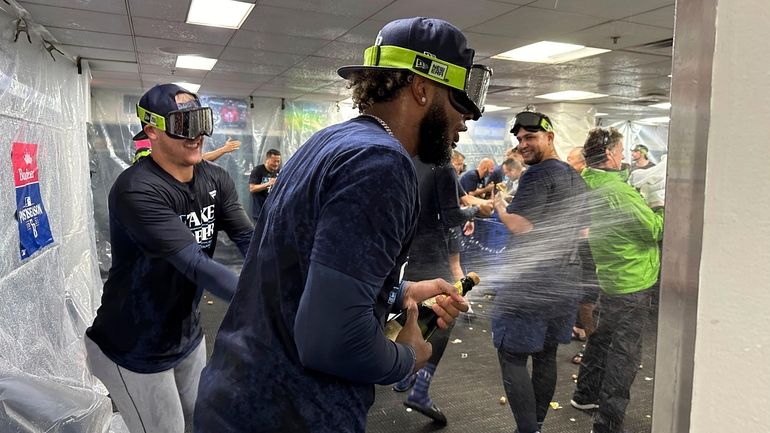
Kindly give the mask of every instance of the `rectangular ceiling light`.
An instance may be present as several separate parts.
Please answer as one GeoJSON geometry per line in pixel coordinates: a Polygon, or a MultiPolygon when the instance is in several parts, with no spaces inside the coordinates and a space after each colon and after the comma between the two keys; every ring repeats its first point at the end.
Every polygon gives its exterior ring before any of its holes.
{"type": "Polygon", "coordinates": [[[185,23],[208,26],[235,29],[239,29],[254,7],[255,4],[231,0],[192,0],[185,23]]]}
{"type": "Polygon", "coordinates": [[[671,103],[669,102],[664,102],[666,103],[661,103],[650,105],[650,107],[668,110],[669,109],[671,108],[671,103]]]}
{"type": "Polygon", "coordinates": [[[194,69],[199,70],[211,70],[217,62],[217,59],[203,57],[192,55],[178,55],[175,67],[178,68],[194,69]]]}
{"type": "Polygon", "coordinates": [[[499,106],[491,104],[488,104],[484,105],[484,114],[489,113],[497,111],[500,111],[504,110],[509,109],[512,107],[504,106],[499,106]]]}
{"type": "Polygon", "coordinates": [[[185,82],[176,82],[172,84],[175,84],[193,93],[197,93],[201,86],[202,85],[185,82]]]}
{"type": "Polygon", "coordinates": [[[585,57],[601,54],[612,50],[589,47],[581,45],[546,41],[543,41],[521,47],[493,56],[493,58],[507,60],[526,62],[531,62],[552,64],[566,62],[585,57]]]}
{"type": "Polygon", "coordinates": [[[553,100],[564,101],[571,101],[589,99],[599,98],[608,96],[609,95],[584,91],[572,90],[563,91],[535,96],[538,98],[553,100]]]}
{"type": "Polygon", "coordinates": [[[609,114],[607,113],[602,112],[599,112],[595,113],[595,116],[598,117],[606,116],[609,114]]]}

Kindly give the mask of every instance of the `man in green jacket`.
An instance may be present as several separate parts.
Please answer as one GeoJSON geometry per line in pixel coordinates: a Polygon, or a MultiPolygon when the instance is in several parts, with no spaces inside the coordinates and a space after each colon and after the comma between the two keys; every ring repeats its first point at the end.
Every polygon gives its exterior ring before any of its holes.
{"type": "Polygon", "coordinates": [[[590,192],[589,205],[591,213],[589,244],[596,266],[597,277],[602,291],[600,296],[601,316],[597,330],[589,337],[578,376],[578,383],[571,404],[578,409],[597,409],[594,418],[593,433],[621,433],[630,389],[640,365],[642,337],[648,315],[650,288],[657,282],[660,264],[659,244],[663,233],[663,218],[662,203],[646,203],[639,193],[626,183],[627,172],[621,170],[623,154],[623,137],[617,130],[596,128],[590,131],[584,147],[584,152],[588,166],[582,173],[590,192]]]}

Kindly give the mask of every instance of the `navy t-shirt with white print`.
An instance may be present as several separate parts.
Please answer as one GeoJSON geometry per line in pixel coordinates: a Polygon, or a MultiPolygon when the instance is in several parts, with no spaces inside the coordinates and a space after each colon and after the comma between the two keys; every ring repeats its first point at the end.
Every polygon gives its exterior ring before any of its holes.
{"type": "Polygon", "coordinates": [[[219,331],[210,363],[202,373],[194,423],[196,432],[364,432],[367,412],[374,399],[373,383],[394,383],[408,374],[415,363],[406,346],[393,343],[383,337],[382,326],[391,308],[390,295],[399,282],[419,213],[416,173],[408,153],[373,118],[361,117],[319,131],[292,156],[284,167],[256,223],[259,228],[252,243],[260,246],[258,255],[251,249],[244,265],[238,289],[219,331]],[[344,325],[331,309],[360,311],[352,325],[339,334],[311,344],[333,347],[333,362],[347,370],[338,376],[303,366],[300,356],[305,348],[300,333],[324,334],[320,331],[294,327],[302,311],[301,301],[314,296],[315,302],[309,306],[315,327],[337,330],[344,325]],[[319,265],[332,277],[316,281],[312,279],[319,265]],[[357,381],[341,376],[370,377],[357,381]]]}
{"type": "Polygon", "coordinates": [[[109,275],[103,289],[102,301],[93,324],[87,331],[88,335],[113,362],[129,370],[140,373],[153,373],[171,369],[196,347],[202,336],[199,320],[198,304],[203,290],[174,267],[167,258],[196,242],[209,257],[213,256],[219,231],[224,231],[239,245],[247,244],[254,228],[238,200],[232,178],[220,166],[204,161],[194,167],[193,181],[187,183],[179,182],[148,157],[142,159],[119,175],[109,194],[110,237],[113,257],[109,275]]]}

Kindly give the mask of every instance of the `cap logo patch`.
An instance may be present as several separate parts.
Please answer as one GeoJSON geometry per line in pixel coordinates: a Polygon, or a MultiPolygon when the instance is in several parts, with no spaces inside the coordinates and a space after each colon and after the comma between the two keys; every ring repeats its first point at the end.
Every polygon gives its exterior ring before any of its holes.
{"type": "Polygon", "coordinates": [[[416,54],[413,68],[418,71],[441,80],[446,80],[448,69],[447,65],[432,59],[418,55],[416,54]]]}

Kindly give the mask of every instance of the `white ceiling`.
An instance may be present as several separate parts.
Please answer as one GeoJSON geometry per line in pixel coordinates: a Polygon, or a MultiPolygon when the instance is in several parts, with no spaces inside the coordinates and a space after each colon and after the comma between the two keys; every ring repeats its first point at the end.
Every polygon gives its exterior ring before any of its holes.
{"type": "Polygon", "coordinates": [[[379,29],[391,19],[421,15],[445,19],[462,28],[477,53],[476,62],[491,65],[495,72],[487,103],[518,108],[530,103],[546,103],[533,96],[562,90],[586,90],[610,95],[604,98],[588,101],[599,111],[630,117],[663,114],[646,106],[669,97],[672,48],[645,46],[673,37],[674,0],[260,0],[239,31],[185,24],[189,0],[32,0],[19,2],[37,23],[43,24],[58,41],[57,46],[69,54],[87,59],[92,67],[92,87],[144,90],[159,82],[184,81],[201,84],[200,93],[242,97],[263,96],[297,99],[339,101],[350,96],[334,70],[341,65],[361,63],[363,50],[372,44],[379,29]],[[489,56],[540,40],[567,42],[611,49],[609,53],[555,65],[502,61],[489,56]],[[175,70],[176,54],[198,54],[219,59],[213,71],[175,70]]]}

